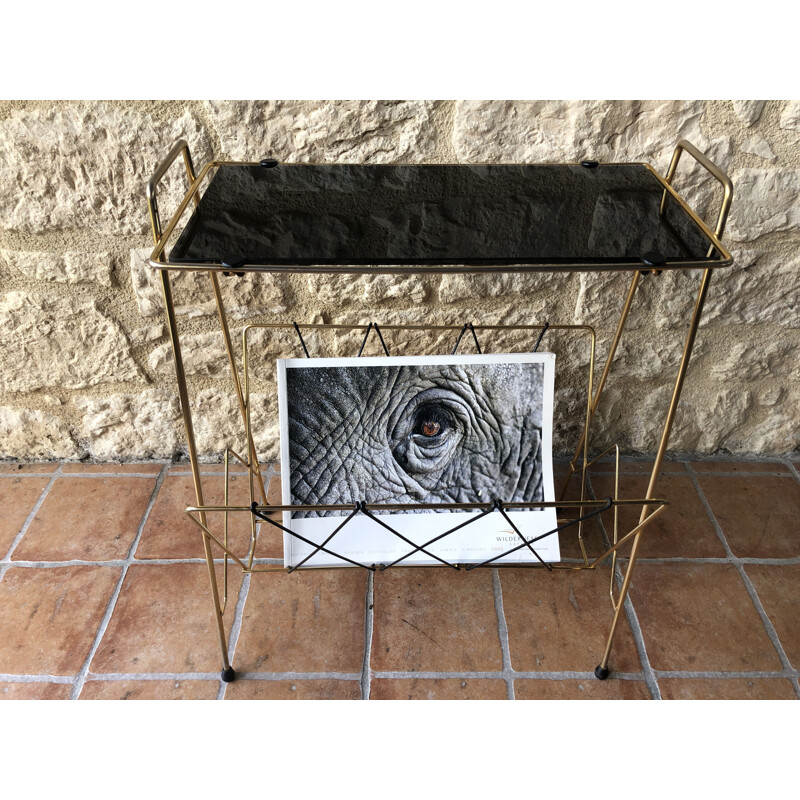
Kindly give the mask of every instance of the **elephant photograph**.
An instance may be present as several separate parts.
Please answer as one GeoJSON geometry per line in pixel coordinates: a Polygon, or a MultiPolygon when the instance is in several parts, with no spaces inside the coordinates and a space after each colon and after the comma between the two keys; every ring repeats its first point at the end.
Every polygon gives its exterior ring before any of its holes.
{"type": "MultiPolygon", "coordinates": [[[[291,503],[298,505],[327,504],[436,503],[484,502],[496,498],[506,502],[532,502],[544,500],[542,433],[545,363],[454,363],[445,356],[445,363],[388,364],[370,365],[370,361],[417,361],[421,359],[360,359],[356,366],[320,366],[301,361],[286,370],[286,395],[291,503]]],[[[348,511],[295,512],[294,516],[344,514],[348,511]]]]}
{"type": "MultiPolygon", "coordinates": [[[[540,502],[552,499],[552,406],[554,358],[552,354],[523,354],[336,359],[291,359],[278,361],[284,503],[295,505],[348,505],[348,509],[287,511],[286,522],[349,515],[356,503],[409,505],[407,510],[374,509],[381,515],[456,513],[448,509],[418,509],[418,503],[540,502]]],[[[541,509],[529,509],[526,516],[545,516],[541,509]]],[[[425,520],[416,516],[415,528],[425,530],[425,520]]]]}

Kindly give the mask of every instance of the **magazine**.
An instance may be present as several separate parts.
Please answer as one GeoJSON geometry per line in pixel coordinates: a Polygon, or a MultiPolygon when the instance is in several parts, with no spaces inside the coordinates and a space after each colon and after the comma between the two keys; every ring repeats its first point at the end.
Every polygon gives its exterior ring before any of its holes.
{"type": "Polygon", "coordinates": [[[320,567],[401,563],[405,565],[498,563],[516,563],[560,560],[555,508],[472,510],[419,507],[431,504],[554,502],[552,450],[554,354],[550,353],[303,359],[277,360],[283,504],[297,506],[340,506],[336,508],[302,508],[284,512],[283,525],[297,535],[284,534],[285,566],[320,567]]]}

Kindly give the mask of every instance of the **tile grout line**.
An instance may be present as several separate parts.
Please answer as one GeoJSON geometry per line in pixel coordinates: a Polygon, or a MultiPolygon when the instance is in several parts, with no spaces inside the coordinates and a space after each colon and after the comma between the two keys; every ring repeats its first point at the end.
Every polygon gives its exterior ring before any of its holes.
{"type": "MultiPolygon", "coordinates": [[[[152,479],[158,476],[159,472],[147,473],[63,473],[59,476],[68,479],[78,479],[82,478],[99,479],[119,478],[152,479]]],[[[34,473],[6,474],[0,473],[0,480],[10,478],[19,478],[46,477],[48,473],[34,473]]],[[[56,473],[49,473],[51,475],[56,473]]]]}
{"type": "MultiPolygon", "coordinates": [[[[752,478],[761,477],[789,477],[790,473],[783,471],[768,472],[768,471],[749,472],[743,471],[710,471],[708,472],[695,473],[704,477],[748,477],[752,478]]],[[[612,471],[604,471],[592,469],[591,474],[600,477],[613,477],[616,473],[612,471]]],[[[649,477],[647,473],[628,473],[620,472],[620,478],[631,477],[645,478],[649,477]]],[[[686,477],[687,473],[681,472],[666,472],[662,470],[661,475],[665,477],[686,477]]]]}
{"type": "Polygon", "coordinates": [[[48,483],[44,488],[14,539],[9,549],[0,562],[0,581],[7,570],[12,566],[11,557],[30,526],[45,500],[57,478],[61,475],[61,464],[52,474],[48,483]]]}
{"type": "MultiPolygon", "coordinates": [[[[687,464],[687,468],[695,487],[697,493],[725,549],[729,556],[730,562],[737,570],[756,611],[761,619],[764,630],[774,647],[785,670],[794,672],[776,631],[761,601],[753,584],[739,559],[733,553],[722,528],[700,486],[697,475],[687,464]]],[[[792,682],[796,695],[800,700],[800,682],[795,676],[792,682]]]]}
{"type": "Polygon", "coordinates": [[[120,576],[109,600],[94,639],[93,643],[81,669],[75,679],[70,699],[77,700],[86,681],[90,665],[98,649],[111,618],[123,585],[129,566],[134,563],[134,554],[142,536],[145,525],[154,506],[167,472],[167,466],[164,465],[157,477],[150,499],[137,528],[136,536],[130,546],[122,567],[120,576]]]}
{"type": "Polygon", "coordinates": [[[670,678],[684,678],[733,679],[737,678],[756,679],[774,679],[785,678],[791,681],[800,675],[797,670],[745,671],[731,671],[727,672],[699,671],[657,670],[659,677],[670,678]]]}
{"type": "Polygon", "coordinates": [[[374,626],[374,579],[375,573],[371,570],[368,574],[366,595],[365,600],[365,610],[364,657],[360,681],[362,700],[370,700],[371,682],[372,675],[371,670],[371,655],[374,626]]]}
{"type": "Polygon", "coordinates": [[[498,623],[498,633],[501,650],[502,666],[502,673],[505,679],[508,700],[515,700],[514,675],[511,662],[507,622],[504,612],[502,589],[498,568],[492,568],[492,579],[495,609],[498,623]]]}
{"type": "MultiPolygon", "coordinates": [[[[126,564],[126,559],[92,560],[73,559],[61,561],[11,561],[4,565],[25,568],[57,568],[67,566],[97,566],[120,567],[126,564]]],[[[186,558],[135,558],[131,563],[150,566],[159,565],[184,564],[207,564],[205,557],[188,557],[186,558]]],[[[283,559],[255,559],[254,566],[283,566],[283,559]]],[[[213,559],[215,565],[222,565],[224,560],[222,557],[213,559]]],[[[1,561],[0,566],[5,564],[1,561]]]]}
{"type": "MultiPolygon", "coordinates": [[[[374,673],[377,678],[392,679],[407,679],[411,678],[436,679],[503,680],[509,676],[505,671],[486,671],[478,672],[460,671],[446,672],[424,671],[381,670],[374,673]]],[[[587,680],[596,681],[597,679],[593,672],[573,671],[512,671],[513,679],[558,681],[567,680],[587,680]]],[[[615,673],[615,679],[636,682],[645,682],[642,673],[615,673]]]]}
{"type": "MultiPolygon", "coordinates": [[[[68,566],[97,566],[120,567],[125,564],[125,559],[93,560],[71,559],[62,561],[0,561],[0,566],[26,568],[24,569],[39,568],[44,569],[68,566]]],[[[722,564],[733,563],[726,557],[637,557],[637,563],[665,564],[674,563],[722,564]]],[[[156,565],[187,564],[207,564],[206,559],[202,557],[175,558],[135,558],[132,563],[151,566],[156,565]]],[[[743,564],[760,565],[790,566],[800,564],[800,556],[796,557],[780,558],[741,557],[737,560],[743,564]]],[[[283,559],[264,558],[255,558],[254,566],[283,566],[283,559]]],[[[562,559],[566,563],[583,564],[582,559],[562,559]]],[[[223,562],[223,558],[215,558],[214,563],[220,566],[223,562]]],[[[620,556],[619,560],[623,562],[627,561],[627,556],[620,556]]]]}
{"type": "Polygon", "coordinates": [[[74,677],[70,676],[62,676],[43,674],[29,675],[21,674],[0,674],[0,681],[8,683],[48,683],[67,684],[72,685],[74,682],[74,677]]]}
{"type": "MultiPolygon", "coordinates": [[[[663,699],[660,690],[656,673],[653,668],[648,656],[642,628],[632,601],[629,588],[628,594],[625,599],[624,607],[626,618],[631,629],[642,668],[642,673],[647,687],[651,694],[652,699],[659,700],[663,699]]],[[[604,543],[607,548],[611,546],[610,540],[601,514],[597,517],[604,543]]],[[[613,572],[618,591],[622,587],[623,577],[619,559],[613,572]]],[[[591,499],[597,500],[589,475],[587,482],[587,486],[591,499]]]]}
{"type": "MultiPolygon", "coordinates": [[[[800,676],[800,671],[793,670],[729,671],[718,672],[707,671],[654,670],[660,678],[704,678],[721,680],[743,678],[756,680],[775,679],[792,679],[800,676]]],[[[508,676],[505,671],[424,671],[380,670],[373,672],[373,677],[388,679],[420,678],[441,679],[505,680],[508,676]]],[[[118,682],[131,680],[152,681],[168,680],[189,681],[219,681],[219,672],[190,672],[184,673],[152,672],[148,673],[99,673],[92,676],[92,682],[118,682]]],[[[271,673],[249,672],[240,680],[267,681],[293,680],[297,681],[322,679],[360,682],[362,673],[324,672],[281,672],[271,673]]],[[[559,681],[564,680],[596,680],[593,672],[569,671],[513,671],[514,679],[559,681]]],[[[0,674],[0,682],[17,683],[45,683],[74,684],[74,677],[42,674],[29,675],[21,674],[0,674]]],[[[647,683],[642,672],[628,673],[614,672],[615,680],[647,683]]]]}
{"type": "MultiPolygon", "coordinates": [[[[244,610],[250,587],[252,573],[247,573],[243,575],[233,619],[227,639],[229,663],[233,668],[236,649],[241,631],[244,610]]],[[[271,480],[275,473],[274,467],[270,464],[261,477],[265,495],[268,491],[271,480]]],[[[228,683],[222,680],[220,672],[217,700],[224,700],[227,691],[228,683]]],[[[256,523],[256,537],[261,533],[261,523],[256,523]]],[[[257,549],[258,543],[258,537],[255,544],[257,549]]],[[[219,563],[225,562],[223,557],[219,563]]],[[[244,474],[250,475],[246,471],[244,474]]],[[[248,486],[253,485],[248,482],[248,486]]]]}
{"type": "MultiPolygon", "coordinates": [[[[647,653],[641,626],[630,595],[630,590],[625,600],[625,607],[626,617],[633,633],[641,663],[645,682],[652,695],[652,699],[659,700],[663,699],[660,690],[656,673],[652,666],[647,653]]],[[[619,563],[615,570],[615,578],[619,589],[622,584],[623,579],[619,563]]]]}
{"type": "MultiPolygon", "coordinates": [[[[242,584],[239,591],[236,606],[234,610],[234,617],[228,637],[228,643],[229,663],[233,666],[235,656],[236,648],[240,634],[243,620],[243,614],[249,590],[252,575],[248,573],[243,575],[242,584]]],[[[221,674],[216,677],[220,684],[216,700],[224,700],[227,689],[228,683],[222,681],[221,674]]]]}
{"type": "Polygon", "coordinates": [[[794,476],[799,483],[800,481],[800,474],[794,464],[788,459],[786,459],[785,462],[788,467],[790,471],[794,476]]]}

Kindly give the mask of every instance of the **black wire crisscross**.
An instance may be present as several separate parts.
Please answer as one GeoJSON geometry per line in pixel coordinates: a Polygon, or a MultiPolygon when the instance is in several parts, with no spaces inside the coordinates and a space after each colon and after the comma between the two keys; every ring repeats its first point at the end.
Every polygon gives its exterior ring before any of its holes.
{"type": "MultiPolygon", "coordinates": [[[[490,564],[499,559],[509,555],[526,546],[534,543],[546,537],[559,532],[599,514],[603,513],[611,508],[615,504],[611,497],[607,497],[605,505],[575,519],[561,524],[550,530],[545,533],[528,540],[523,539],[523,543],[505,552],[477,564],[471,564],[466,566],[467,571],[490,564]]],[[[551,566],[547,565],[548,569],[552,570],[551,566]]]]}
{"type": "MultiPolygon", "coordinates": [[[[374,572],[377,568],[373,565],[368,565],[357,562],[347,557],[328,549],[322,545],[320,545],[287,528],[281,524],[270,518],[258,509],[257,503],[253,502],[251,506],[251,511],[255,516],[307,544],[318,549],[314,552],[322,551],[332,556],[343,560],[355,566],[363,568],[374,572]]],[[[354,511],[339,528],[339,530],[356,515],[354,511]]]]}
{"type": "Polygon", "coordinates": [[[356,357],[361,357],[362,354],[367,342],[370,332],[374,329],[377,334],[386,357],[390,355],[379,327],[377,323],[370,322],[367,326],[361,346],[356,357]]]}
{"type": "Polygon", "coordinates": [[[456,354],[461,341],[464,335],[468,330],[471,331],[478,354],[482,354],[482,350],[479,343],[475,329],[472,322],[467,322],[461,330],[451,354],[454,355],[456,354]]]}
{"type": "Polygon", "coordinates": [[[546,332],[550,326],[549,321],[546,321],[543,327],[535,345],[532,352],[535,353],[537,352],[540,345],[546,332]]]}
{"type": "Polygon", "coordinates": [[[306,358],[310,358],[309,353],[305,343],[299,327],[296,321],[293,321],[293,326],[296,333],[298,337],[306,358]]]}
{"type": "Polygon", "coordinates": [[[461,566],[450,562],[432,553],[427,549],[430,545],[496,511],[500,513],[518,536],[522,540],[520,544],[480,563],[464,565],[467,571],[488,565],[521,549],[527,547],[543,566],[552,572],[552,566],[544,561],[532,546],[534,543],[607,511],[615,504],[609,496],[604,506],[557,526],[546,532],[527,540],[507,514],[503,504],[499,499],[495,499],[488,508],[429,540],[421,545],[417,545],[370,512],[365,501],[358,501],[351,512],[321,544],[316,543],[289,529],[259,511],[257,503],[251,504],[251,511],[257,517],[314,548],[300,563],[288,568],[288,573],[298,569],[317,553],[322,552],[356,566],[372,571],[378,570],[383,571],[396,565],[418,552],[422,552],[430,558],[456,570],[460,570],[461,566]],[[356,517],[360,512],[395,535],[414,548],[388,565],[368,565],[357,562],[326,547],[334,537],[350,522],[356,517]]]}
{"type": "MultiPolygon", "coordinates": [[[[388,530],[407,544],[415,548],[414,552],[420,551],[429,557],[438,561],[444,565],[459,570],[460,567],[451,563],[444,559],[437,556],[425,549],[426,545],[418,547],[410,540],[404,536],[387,524],[373,515],[366,507],[366,503],[361,503],[361,510],[367,517],[388,530]]],[[[383,570],[384,566],[379,568],[383,570]]]]}
{"type": "Polygon", "coordinates": [[[497,510],[511,527],[534,556],[550,571],[552,571],[552,567],[546,563],[531,545],[533,540],[530,542],[526,540],[524,536],[510,518],[506,512],[501,501],[499,499],[495,499],[493,503],[493,510],[497,510]]]}

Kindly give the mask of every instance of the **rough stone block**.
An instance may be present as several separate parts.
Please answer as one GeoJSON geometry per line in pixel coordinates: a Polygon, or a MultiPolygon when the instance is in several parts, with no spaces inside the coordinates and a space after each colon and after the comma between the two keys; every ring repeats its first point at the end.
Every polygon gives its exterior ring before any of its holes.
{"type": "Polygon", "coordinates": [[[167,328],[162,322],[157,324],[147,325],[134,329],[129,335],[130,340],[132,345],[139,345],[149,343],[157,340],[163,337],[167,334],[167,328]]]}
{"type": "Polygon", "coordinates": [[[796,277],[800,271],[800,258],[795,252],[762,254],[753,250],[742,250],[735,253],[736,263],[730,268],[716,271],[710,285],[708,297],[704,310],[703,324],[723,325],[743,323],[773,323],[792,328],[800,328],[800,285],[796,277]]]}
{"type": "MultiPolygon", "coordinates": [[[[180,337],[182,359],[186,375],[197,375],[214,376],[223,374],[229,369],[226,350],[221,332],[197,334],[185,334],[180,337]]],[[[148,361],[150,368],[158,375],[175,376],[174,358],[171,341],[159,346],[149,354],[148,361]]]]}
{"type": "Polygon", "coordinates": [[[372,163],[419,162],[433,154],[436,144],[436,130],[433,119],[434,103],[430,101],[209,101],[205,105],[226,154],[234,160],[257,161],[267,156],[283,161],[372,163]]]}
{"type": "Polygon", "coordinates": [[[308,275],[307,280],[308,296],[314,299],[314,303],[339,307],[354,304],[365,304],[369,307],[379,306],[397,300],[415,304],[424,303],[428,288],[426,279],[417,276],[387,275],[383,274],[371,275],[352,275],[308,275]]]}
{"type": "Polygon", "coordinates": [[[742,123],[748,127],[750,127],[757,123],[761,116],[766,103],[764,100],[750,100],[740,101],[734,100],[732,103],[735,113],[742,123]]]}
{"type": "Polygon", "coordinates": [[[701,434],[695,446],[700,452],[716,452],[735,429],[744,424],[754,403],[753,393],[740,387],[727,386],[710,397],[710,402],[695,406],[696,421],[701,434]]]}
{"type": "Polygon", "coordinates": [[[794,100],[787,103],[781,115],[779,123],[780,128],[786,130],[800,130],[800,101],[794,100]]]}
{"type": "MultiPolygon", "coordinates": [[[[176,139],[184,138],[189,141],[197,165],[204,163],[211,154],[210,141],[198,120],[188,110],[180,118],[165,122],[139,110],[119,103],[61,103],[49,108],[14,110],[0,122],[0,225],[9,229],[30,232],[71,228],[88,228],[107,234],[139,234],[149,231],[149,220],[143,186],[176,139]]],[[[181,165],[177,163],[165,181],[159,204],[164,211],[177,206],[178,199],[185,193],[186,181],[180,174],[181,165]]]]}
{"type": "Polygon", "coordinates": [[[726,236],[736,241],[752,241],[765,234],[777,231],[796,231],[800,225],[800,204],[797,199],[800,194],[800,169],[768,168],[762,169],[744,168],[735,171],[731,176],[736,193],[728,223],[726,236]]]}
{"type": "Polygon", "coordinates": [[[763,378],[772,377],[784,378],[789,377],[796,371],[800,346],[794,343],[768,338],[758,342],[739,341],[720,349],[714,355],[714,361],[709,372],[722,383],[736,384],[749,383],[763,378]]]}
{"type": "Polygon", "coordinates": [[[62,418],[46,411],[0,407],[0,458],[7,458],[25,460],[79,459],[83,454],[62,418]]]}
{"type": "Polygon", "coordinates": [[[445,274],[441,279],[438,290],[439,301],[444,304],[454,303],[468,300],[473,301],[477,300],[481,301],[485,298],[502,298],[514,295],[523,295],[530,300],[541,294],[553,293],[555,286],[552,275],[545,273],[493,273],[485,275],[466,274],[445,274]]]}
{"type": "Polygon", "coordinates": [[[179,450],[183,439],[178,397],[163,389],[150,389],[134,394],[122,393],[100,398],[78,398],[74,403],[82,415],[81,435],[91,456],[97,460],[161,458],[170,458],[179,450]]]}
{"type": "MultiPolygon", "coordinates": [[[[302,348],[293,330],[256,328],[248,331],[248,367],[252,376],[255,370],[256,379],[274,381],[275,359],[303,357],[302,348]]],[[[231,373],[228,358],[221,330],[197,334],[185,334],[180,337],[181,353],[186,375],[197,376],[226,377],[231,373]]],[[[148,359],[150,368],[157,374],[174,377],[175,373],[173,350],[171,342],[166,342],[152,351],[148,359]]],[[[243,328],[233,326],[229,328],[237,368],[241,371],[243,363],[242,344],[243,328]]],[[[319,354],[314,346],[313,334],[306,333],[304,337],[314,353],[319,354]]]]}
{"type": "Polygon", "coordinates": [[[630,161],[650,161],[657,168],[665,170],[675,144],[684,137],[701,147],[709,143],[699,126],[706,107],[702,101],[663,101],[464,101],[457,104],[454,132],[454,145],[460,160],[471,162],[516,162],[579,161],[587,157],[607,162],[621,156],[630,161]]]}
{"type": "Polygon", "coordinates": [[[54,298],[41,298],[21,292],[11,292],[0,298],[0,328],[5,332],[5,347],[0,350],[0,390],[8,392],[34,391],[43,387],[58,387],[64,389],[77,389],[104,383],[146,380],[131,356],[127,340],[118,323],[101,312],[95,301],[72,297],[54,298]]]}
{"type": "Polygon", "coordinates": [[[6,250],[0,250],[0,255],[9,266],[30,280],[75,284],[80,283],[95,283],[104,286],[111,286],[111,276],[113,264],[111,254],[107,252],[91,253],[71,252],[62,253],[6,250]]]}
{"type": "MultiPolygon", "coordinates": [[[[193,405],[197,450],[206,457],[220,459],[226,447],[230,447],[242,457],[247,457],[247,451],[245,429],[237,399],[234,393],[216,388],[199,391],[193,405]]],[[[251,429],[257,452],[261,461],[279,459],[278,420],[276,397],[253,392],[250,396],[250,413],[251,429]]]]}
{"type": "MultiPolygon", "coordinates": [[[[288,309],[290,294],[289,280],[286,276],[269,274],[247,273],[243,277],[217,274],[225,307],[229,316],[234,317],[282,313],[288,309]]],[[[210,280],[206,272],[186,271],[178,273],[173,271],[169,274],[176,314],[192,317],[217,314],[217,310],[210,280]]],[[[131,251],[130,262],[132,288],[141,314],[145,316],[164,315],[162,282],[159,273],[145,264],[151,253],[152,248],[138,248],[131,251]]]]}
{"type": "Polygon", "coordinates": [[[758,135],[754,135],[743,140],[740,146],[742,152],[755,155],[768,161],[775,161],[777,157],[775,155],[766,140],[758,135]]]}
{"type": "Polygon", "coordinates": [[[800,430],[797,424],[797,409],[800,405],[800,393],[795,387],[759,396],[760,413],[753,412],[734,441],[724,443],[731,450],[741,449],[766,454],[783,454],[795,451],[800,444],[800,430]]]}

